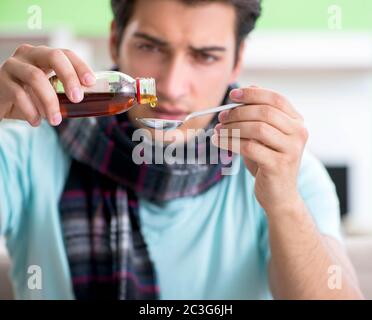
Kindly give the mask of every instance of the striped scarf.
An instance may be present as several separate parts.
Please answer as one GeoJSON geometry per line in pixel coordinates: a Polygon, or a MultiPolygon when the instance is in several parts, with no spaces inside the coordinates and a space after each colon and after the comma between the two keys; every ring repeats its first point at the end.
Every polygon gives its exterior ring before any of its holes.
{"type": "MultiPolygon", "coordinates": [[[[132,135],[135,129],[125,113],[114,117],[86,118],[66,120],[57,130],[62,145],[72,160],[65,187],[60,200],[61,223],[74,292],[76,299],[159,299],[159,290],[156,279],[156,273],[141,231],[139,220],[139,197],[152,201],[163,201],[200,194],[222,179],[221,169],[229,166],[232,160],[231,154],[225,155],[225,160],[221,161],[223,154],[219,153],[218,164],[186,164],[135,164],[132,158],[132,151],[139,142],[132,141],[132,135]]],[[[214,148],[208,138],[204,144],[195,143],[197,157],[214,148]]],[[[216,116],[207,128],[213,128],[217,121],[216,116]]]]}

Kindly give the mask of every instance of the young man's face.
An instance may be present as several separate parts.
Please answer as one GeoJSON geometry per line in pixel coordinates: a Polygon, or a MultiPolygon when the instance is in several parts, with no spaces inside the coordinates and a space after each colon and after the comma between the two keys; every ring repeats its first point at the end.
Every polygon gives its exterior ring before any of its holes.
{"type": "MultiPolygon", "coordinates": [[[[171,0],[137,0],[133,15],[122,36],[120,48],[116,51],[115,26],[111,35],[111,49],[113,58],[121,71],[135,77],[152,77],[156,79],[159,104],[155,109],[148,106],[136,106],[129,111],[129,117],[134,123],[136,118],[142,117],[172,119],[183,119],[189,113],[217,106],[221,103],[229,84],[235,81],[239,71],[242,49],[239,49],[239,59],[235,60],[236,45],[235,24],[236,17],[234,8],[230,5],[218,2],[193,5],[187,5],[179,1],[171,0]]],[[[185,123],[180,130],[205,128],[214,115],[210,115],[193,119],[185,123]]]]}

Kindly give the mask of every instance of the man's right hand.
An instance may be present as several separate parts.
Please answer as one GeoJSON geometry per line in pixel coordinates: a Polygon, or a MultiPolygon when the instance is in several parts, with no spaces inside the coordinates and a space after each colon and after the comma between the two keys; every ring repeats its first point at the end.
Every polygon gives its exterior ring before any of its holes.
{"type": "Polygon", "coordinates": [[[76,54],[69,50],[63,49],[55,49],[44,46],[33,46],[25,44],[17,48],[13,55],[0,65],[0,120],[4,118],[26,120],[33,126],[38,126],[42,118],[46,118],[50,124],[55,126],[60,124],[62,120],[58,99],[56,93],[48,79],[48,75],[52,71],[54,71],[63,84],[66,94],[71,101],[77,103],[83,99],[83,94],[82,85],[89,86],[95,84],[95,78],[93,72],[88,65],[83,62],[76,54]]]}

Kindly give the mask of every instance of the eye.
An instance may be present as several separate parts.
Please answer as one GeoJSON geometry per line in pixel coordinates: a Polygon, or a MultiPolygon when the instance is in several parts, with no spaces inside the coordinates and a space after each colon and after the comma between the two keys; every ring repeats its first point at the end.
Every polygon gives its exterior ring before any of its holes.
{"type": "Polygon", "coordinates": [[[147,43],[141,43],[137,45],[137,48],[142,51],[145,52],[160,52],[160,48],[155,45],[147,43]]]}
{"type": "Polygon", "coordinates": [[[195,52],[194,55],[195,60],[200,63],[205,64],[211,64],[219,60],[220,58],[214,55],[204,52],[195,52]]]}

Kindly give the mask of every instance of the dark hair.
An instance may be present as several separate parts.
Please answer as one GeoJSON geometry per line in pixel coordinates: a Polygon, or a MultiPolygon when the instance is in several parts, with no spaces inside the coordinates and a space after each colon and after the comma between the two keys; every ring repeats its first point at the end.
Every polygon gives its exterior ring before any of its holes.
{"type": "MultiPolygon", "coordinates": [[[[237,47],[254,28],[255,24],[261,13],[261,0],[176,0],[189,5],[195,5],[205,3],[220,2],[232,5],[235,9],[236,13],[236,33],[237,47]]],[[[130,19],[133,13],[135,0],[111,0],[111,5],[115,21],[117,25],[119,38],[121,40],[122,34],[130,19]]]]}

